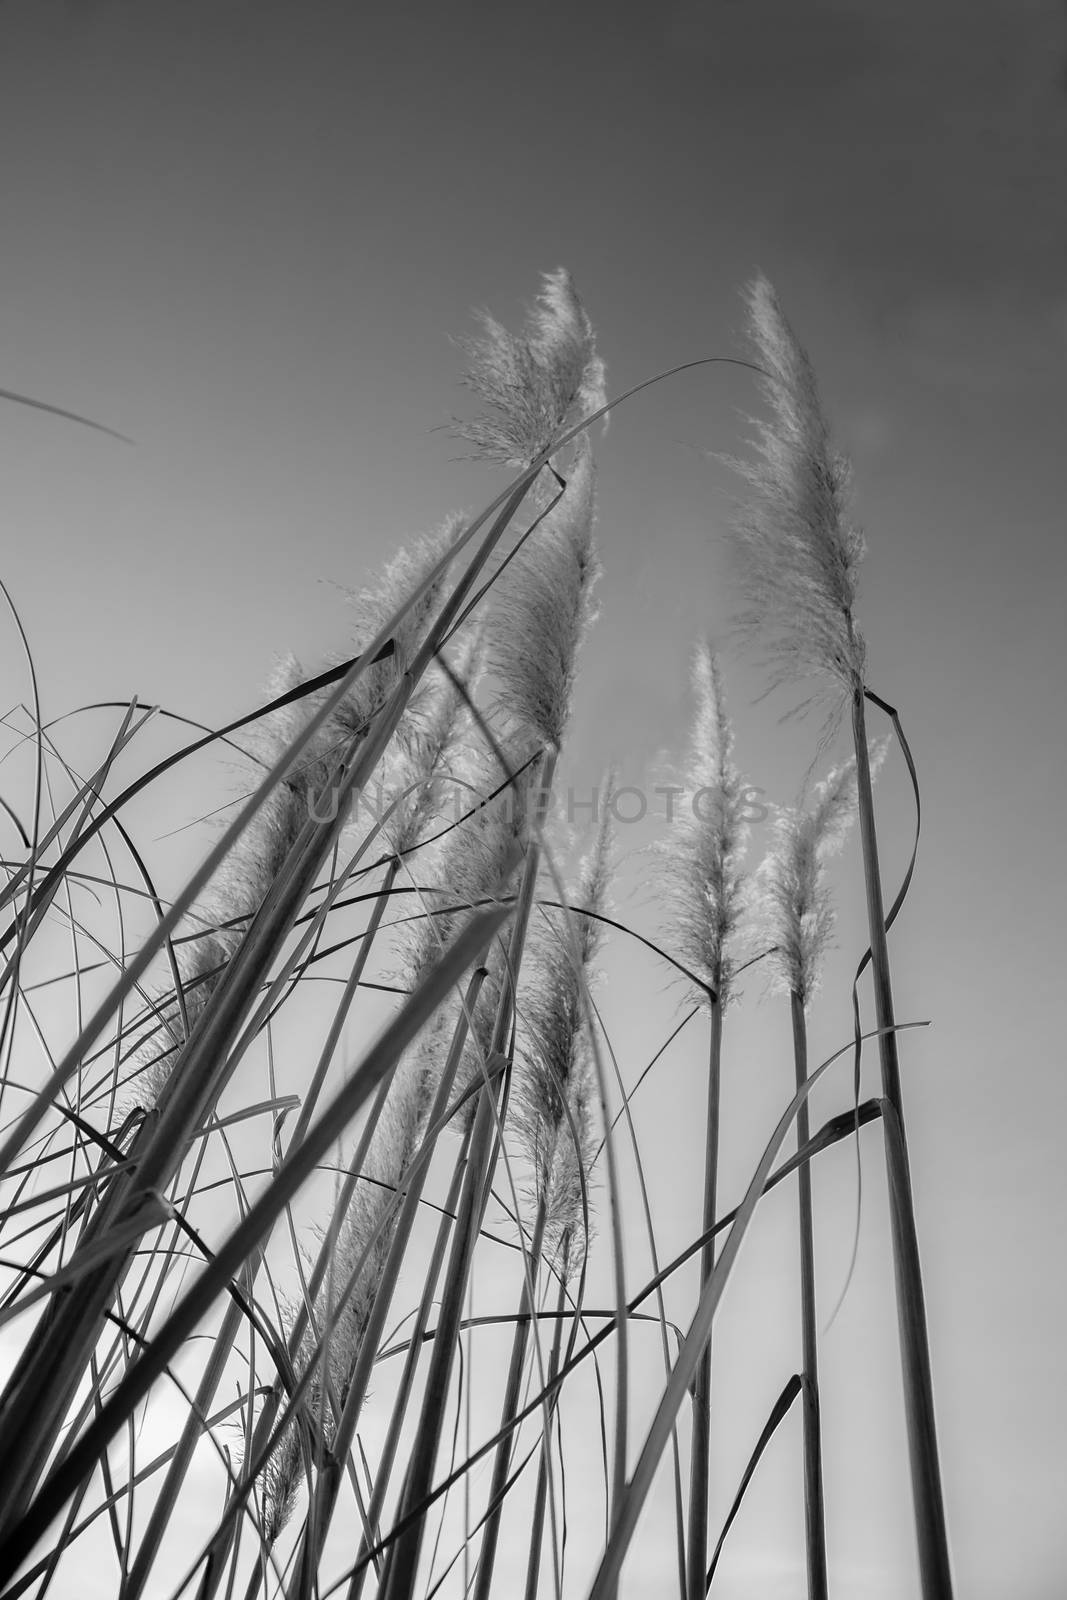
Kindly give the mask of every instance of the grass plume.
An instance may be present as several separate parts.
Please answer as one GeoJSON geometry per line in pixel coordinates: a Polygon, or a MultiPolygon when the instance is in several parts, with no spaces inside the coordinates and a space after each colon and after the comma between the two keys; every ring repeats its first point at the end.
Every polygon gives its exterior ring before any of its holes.
{"type": "MultiPolygon", "coordinates": [[[[669,908],[671,941],[689,968],[707,984],[696,996],[710,1013],[702,1230],[709,1235],[716,1219],[720,1125],[720,1090],[723,1011],[731,996],[746,900],[746,884],[741,865],[748,838],[747,788],[735,763],[733,730],[725,706],[719,662],[708,641],[700,642],[693,657],[694,712],[683,774],[684,786],[693,797],[659,848],[663,889],[669,908]]],[[[708,1544],[711,1399],[711,1338],[700,1360],[694,1391],[687,1554],[687,1600],[703,1600],[708,1544]]],[[[708,1282],[715,1264],[715,1246],[710,1236],[701,1253],[701,1289],[708,1282]]]]}
{"type": "Polygon", "coordinates": [[[847,462],[831,451],[829,427],[820,405],[811,363],[791,328],[769,283],[761,276],[748,292],[749,327],[758,358],[770,375],[763,381],[771,418],[758,426],[754,459],[739,466],[752,491],[737,528],[741,566],[751,607],[745,625],[767,645],[772,687],[795,677],[818,677],[823,698],[829,693],[831,729],[850,705],[880,1067],[884,1097],[892,1109],[900,1144],[885,1152],[896,1202],[891,1209],[891,1232],[911,1476],[923,1600],[948,1600],[952,1583],[924,1295],[903,1111],[894,1007],[866,725],[865,645],[854,618],[857,569],[863,554],[863,538],[846,516],[847,462]]]}
{"type": "Polygon", "coordinates": [[[758,275],[745,291],[748,329],[756,360],[765,374],[758,382],[769,409],[769,420],[756,422],[749,459],[728,458],[750,489],[735,518],[735,549],[748,606],[739,619],[742,634],[756,640],[765,654],[771,687],[798,679],[817,678],[835,713],[864,669],[865,645],[854,620],[859,565],[866,549],[862,533],[849,518],[849,463],[833,451],[812,365],[789,325],[768,279],[758,275]]]}
{"type": "Polygon", "coordinates": [[[516,468],[526,467],[568,426],[606,404],[604,365],[596,350],[594,330],[569,273],[561,267],[543,275],[541,291],[521,333],[513,335],[486,312],[479,313],[483,334],[457,340],[468,362],[464,382],[482,402],[484,411],[474,419],[454,421],[454,432],[474,446],[477,455],[516,468]]]}

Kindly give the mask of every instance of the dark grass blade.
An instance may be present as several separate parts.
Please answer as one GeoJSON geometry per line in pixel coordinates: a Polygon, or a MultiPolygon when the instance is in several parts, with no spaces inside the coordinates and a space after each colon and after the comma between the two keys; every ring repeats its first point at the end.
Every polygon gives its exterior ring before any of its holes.
{"type": "Polygon", "coordinates": [[[744,1471],[733,1503],[725,1521],[706,1574],[705,1593],[710,1591],[714,1575],[726,1538],[739,1511],[749,1484],[758,1466],[765,1449],[802,1389],[802,1378],[795,1373],[788,1381],[773,1407],[744,1471]]]}
{"type": "Polygon", "coordinates": [[[92,1424],[45,1481],[29,1509],[0,1547],[0,1581],[8,1580],[121,1427],[233,1277],[335,1142],[339,1131],[343,1129],[484,947],[510,916],[508,907],[476,916],[383,1035],[310,1131],[301,1146],[287,1157],[274,1180],[181,1301],[133,1368],[128,1372],[92,1424]]]}
{"type": "Polygon", "coordinates": [[[16,392],[0,389],[0,399],[70,421],[113,438],[132,446],[136,441],[110,427],[82,415],[57,406],[16,392]]]}
{"type": "Polygon", "coordinates": [[[851,1047],[847,1045],[813,1072],[791,1100],[767,1144],[712,1273],[703,1290],[689,1332],[661,1401],[620,1507],[588,1600],[608,1600],[615,1595],[622,1565],[675,1420],[694,1380],[721,1296],[770,1173],[771,1164],[799,1109],[826,1070],[851,1047]]]}

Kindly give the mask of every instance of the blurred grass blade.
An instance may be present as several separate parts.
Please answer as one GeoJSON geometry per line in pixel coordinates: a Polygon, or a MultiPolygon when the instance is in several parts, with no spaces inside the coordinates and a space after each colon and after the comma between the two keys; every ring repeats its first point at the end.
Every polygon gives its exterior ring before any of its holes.
{"type": "Polygon", "coordinates": [[[0,399],[70,421],[106,435],[126,444],[133,445],[134,441],[127,436],[99,422],[55,405],[37,400],[29,396],[0,388],[0,399]]]}

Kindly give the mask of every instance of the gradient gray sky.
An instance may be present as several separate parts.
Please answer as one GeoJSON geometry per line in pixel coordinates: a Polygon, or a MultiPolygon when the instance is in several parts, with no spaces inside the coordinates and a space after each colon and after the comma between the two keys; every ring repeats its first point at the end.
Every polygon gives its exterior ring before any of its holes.
{"type": "MultiPolygon", "coordinates": [[[[362,7],[329,3],[4,0],[0,7],[0,198],[3,229],[0,385],[91,414],[136,437],[135,451],[8,405],[0,417],[4,576],[27,627],[49,714],[129,692],[214,723],[251,705],[276,652],[293,647],[309,666],[346,636],[340,585],[358,585],[399,541],[501,487],[436,427],[466,403],[448,334],[465,333],[476,304],[514,325],[544,269],[568,265],[595,320],[613,391],[697,354],[739,354],[740,286],[758,266],[771,277],[816,363],[870,540],[861,603],[875,690],[899,706],[920,767],[925,813],[918,877],[894,943],[899,1010],[934,1022],[903,1054],[958,1590],[973,1600],[1054,1600],[1067,1583],[1062,1133],[1067,1097],[1060,1018],[1064,877],[1064,361],[1067,354],[1066,13],[1050,0],[722,1],[718,4],[362,7]]],[[[662,385],[621,409],[598,449],[604,586],[578,702],[567,776],[588,786],[613,756],[635,784],[684,736],[686,655],[699,629],[724,633],[734,605],[724,538],[735,481],[705,452],[737,449],[753,389],[737,369],[711,367],[662,385]]],[[[916,1592],[877,1145],[871,1141],[860,1276],[826,1345],[829,1515],[838,1594],[904,1596],[916,1592]]],[[[715,1493],[723,1503],[789,1365],[794,1323],[778,1292],[794,1226],[786,1203],[753,1240],[717,1335],[725,1375],[715,1493]]],[[[795,1433],[784,1432],[761,1471],[722,1568],[722,1596],[801,1594],[795,1433]]],[[[759,1006],[726,1071],[736,1140],[724,1187],[736,1193],[789,1087],[771,1009],[759,1006]]],[[[693,1234],[700,1152],[678,1150],[699,1098],[699,1047],[648,1105],[651,1181],[676,1244],[693,1234]]],[[[813,728],[779,729],[751,668],[727,656],[741,764],[775,798],[790,799],[811,757],[813,728]]],[[[850,1156],[819,1178],[827,1298],[840,1283],[851,1226],[850,1156]]],[[[847,973],[864,944],[854,882],[817,1030],[827,1052],[848,1033],[847,973]]],[[[887,875],[895,883],[907,856],[908,794],[899,757],[880,782],[887,875]]],[[[621,1015],[641,1048],[623,1067],[633,1077],[671,1016],[656,999],[658,1021],[621,1015]]],[[[655,1593],[659,1548],[649,1533],[626,1593],[655,1593]]],[[[17,649],[4,638],[4,705],[27,694],[17,649]]],[[[620,953],[615,977],[659,987],[620,953]]],[[[626,913],[650,929],[654,912],[638,898],[626,913]]]]}

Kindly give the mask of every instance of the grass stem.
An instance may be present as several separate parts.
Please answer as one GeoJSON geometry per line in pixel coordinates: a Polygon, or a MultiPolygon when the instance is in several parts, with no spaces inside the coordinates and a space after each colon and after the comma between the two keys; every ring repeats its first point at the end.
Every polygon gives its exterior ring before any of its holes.
{"type": "MultiPolygon", "coordinates": [[[[821,1441],[821,1424],[818,1367],[811,1167],[805,1162],[798,1169],[802,1351],[802,1399],[805,1537],[809,1600],[827,1600],[827,1572],[821,1441]]],[[[802,997],[794,991],[790,995],[793,1035],[796,1088],[800,1089],[807,1081],[807,1036],[805,1012],[802,997]]],[[[803,1149],[810,1139],[809,1108],[805,1099],[797,1111],[797,1150],[803,1149]]]]}
{"type": "MultiPolygon", "coordinates": [[[[700,1358],[693,1388],[693,1423],[691,1445],[690,1499],[687,1547],[687,1600],[704,1600],[707,1563],[710,1467],[711,1370],[710,1327],[708,1342],[700,1358]]],[[[706,1234],[715,1226],[716,1218],[720,1106],[722,1017],[722,1004],[717,998],[710,1003],[710,1029],[702,1232],[706,1234]]],[[[715,1264],[715,1239],[708,1238],[702,1248],[700,1262],[700,1287],[702,1292],[712,1275],[715,1264]]]]}
{"type": "Polygon", "coordinates": [[[856,682],[852,698],[852,719],[857,769],[858,797],[882,1085],[884,1098],[893,1109],[899,1129],[898,1150],[892,1162],[887,1144],[887,1160],[894,1197],[890,1218],[908,1446],[923,1600],[950,1600],[953,1593],[934,1406],[932,1375],[923,1286],[904,1122],[887,939],[879,864],[862,682],[856,682]]]}

